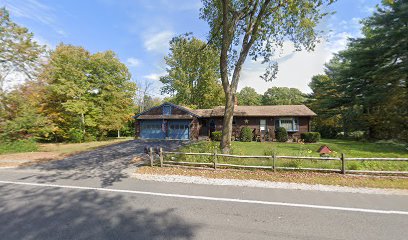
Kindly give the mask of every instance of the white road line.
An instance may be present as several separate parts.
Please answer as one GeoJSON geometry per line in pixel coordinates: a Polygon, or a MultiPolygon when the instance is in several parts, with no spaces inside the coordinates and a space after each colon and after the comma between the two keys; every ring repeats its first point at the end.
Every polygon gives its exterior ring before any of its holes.
{"type": "Polygon", "coordinates": [[[341,207],[321,205],[301,204],[294,203],[276,202],[254,200],[250,200],[229,198],[224,198],[200,196],[176,194],[162,193],[130,190],[114,189],[87,187],[65,185],[46,184],[38,183],[21,182],[9,181],[0,181],[0,183],[7,184],[20,185],[33,186],[44,187],[61,188],[68,189],[91,190],[107,192],[125,193],[146,195],[168,197],[189,199],[204,200],[215,201],[228,202],[243,203],[258,204],[267,205],[282,206],[291,207],[308,208],[329,210],[333,210],[355,212],[373,213],[380,214],[387,214],[408,215],[407,211],[384,210],[357,208],[341,207]]]}

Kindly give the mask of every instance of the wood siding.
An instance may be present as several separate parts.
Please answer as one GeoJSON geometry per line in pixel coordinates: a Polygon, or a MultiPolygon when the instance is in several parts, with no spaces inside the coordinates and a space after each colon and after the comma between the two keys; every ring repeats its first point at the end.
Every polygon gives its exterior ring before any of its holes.
{"type": "MultiPolygon", "coordinates": [[[[267,127],[271,139],[275,139],[275,120],[280,118],[278,117],[234,117],[233,131],[232,135],[238,138],[240,134],[241,129],[245,126],[247,126],[252,129],[254,133],[259,134],[260,130],[260,120],[265,119],[267,127]]],[[[210,128],[210,122],[213,120],[215,124],[215,131],[223,131],[223,118],[219,117],[214,118],[201,118],[199,122],[199,136],[209,136],[210,128]]],[[[289,138],[300,138],[300,134],[306,132],[310,131],[310,117],[298,117],[299,121],[299,130],[295,132],[289,132],[288,134],[289,138]]]]}

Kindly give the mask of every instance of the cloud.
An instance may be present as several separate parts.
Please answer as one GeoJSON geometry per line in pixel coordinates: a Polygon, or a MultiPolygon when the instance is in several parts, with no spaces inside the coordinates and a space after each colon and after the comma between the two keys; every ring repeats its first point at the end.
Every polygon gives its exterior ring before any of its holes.
{"type": "Polygon", "coordinates": [[[160,77],[165,75],[167,73],[163,72],[159,72],[161,73],[154,73],[143,76],[143,78],[147,79],[152,80],[158,81],[160,78],[160,77]]]}
{"type": "Polygon", "coordinates": [[[14,0],[12,3],[8,2],[5,3],[5,7],[14,15],[21,18],[27,18],[34,21],[39,22],[52,28],[54,32],[63,37],[67,36],[67,33],[63,30],[61,28],[58,24],[56,10],[49,6],[44,4],[37,0],[14,0]]]}
{"type": "Polygon", "coordinates": [[[265,72],[265,66],[259,62],[249,62],[245,64],[242,72],[239,87],[241,89],[246,86],[254,87],[258,93],[264,93],[269,88],[273,86],[286,87],[292,87],[297,88],[304,92],[310,92],[308,84],[312,76],[323,72],[323,67],[326,60],[330,58],[331,52],[325,48],[325,44],[321,44],[317,46],[314,52],[309,52],[305,51],[299,52],[293,52],[294,47],[291,43],[286,42],[283,47],[283,52],[282,57],[278,58],[279,70],[276,78],[271,82],[266,82],[259,77],[265,72]]]}
{"type": "Polygon", "coordinates": [[[140,60],[136,58],[131,57],[126,60],[128,64],[128,66],[133,67],[137,67],[141,64],[140,60]]]}
{"type": "Polygon", "coordinates": [[[146,34],[144,37],[144,46],[147,51],[162,53],[166,53],[168,50],[169,46],[169,42],[174,35],[175,34],[171,31],[166,31],[168,30],[164,31],[153,33],[146,34]]]}

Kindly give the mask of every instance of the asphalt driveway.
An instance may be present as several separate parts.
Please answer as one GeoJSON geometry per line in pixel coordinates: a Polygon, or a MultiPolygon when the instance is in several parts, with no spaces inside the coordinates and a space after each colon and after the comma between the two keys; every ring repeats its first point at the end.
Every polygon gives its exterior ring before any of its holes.
{"type": "Polygon", "coordinates": [[[48,174],[38,174],[31,176],[43,182],[53,182],[60,179],[75,180],[83,180],[90,179],[99,181],[101,187],[109,186],[122,179],[128,177],[127,172],[136,166],[130,162],[133,158],[144,154],[144,147],[161,147],[166,150],[176,149],[186,143],[181,141],[162,141],[132,140],[111,145],[94,150],[81,153],[65,158],[66,159],[42,163],[22,168],[25,170],[33,170],[45,172],[48,174]]]}

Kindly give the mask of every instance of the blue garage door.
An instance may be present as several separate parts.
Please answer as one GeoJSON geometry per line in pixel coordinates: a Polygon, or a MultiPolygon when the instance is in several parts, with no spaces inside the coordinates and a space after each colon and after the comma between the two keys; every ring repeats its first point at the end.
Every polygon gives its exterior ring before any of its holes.
{"type": "Polygon", "coordinates": [[[156,120],[148,121],[144,120],[146,121],[141,121],[140,129],[141,127],[140,134],[141,138],[146,139],[164,139],[165,137],[165,133],[162,126],[163,122],[162,120],[156,120]]]}
{"type": "Polygon", "coordinates": [[[169,138],[174,139],[181,139],[185,140],[189,139],[189,133],[190,135],[189,127],[190,121],[180,120],[176,121],[169,121],[168,128],[168,134],[169,138]]]}

